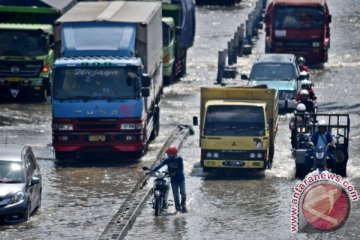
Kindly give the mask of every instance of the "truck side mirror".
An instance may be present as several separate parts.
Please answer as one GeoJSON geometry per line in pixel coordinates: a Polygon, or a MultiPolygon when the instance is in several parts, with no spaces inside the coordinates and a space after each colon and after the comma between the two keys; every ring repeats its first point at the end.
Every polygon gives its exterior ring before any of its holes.
{"type": "Polygon", "coordinates": [[[265,15],[265,17],[264,22],[267,23],[271,20],[270,19],[269,15],[265,15]]]}
{"type": "Polygon", "coordinates": [[[199,117],[195,116],[193,118],[193,124],[194,126],[198,126],[198,118],[199,117]]]}
{"type": "Polygon", "coordinates": [[[147,74],[143,74],[142,77],[141,81],[142,85],[142,87],[146,88],[150,87],[151,83],[151,77],[147,74]]]}
{"type": "Polygon", "coordinates": [[[246,74],[242,73],[241,75],[241,79],[244,80],[249,80],[249,76],[246,74]]]}
{"type": "Polygon", "coordinates": [[[48,37],[48,39],[49,47],[53,49],[55,44],[54,39],[54,35],[52,34],[51,33],[48,37]]]}
{"type": "Polygon", "coordinates": [[[175,31],[176,35],[180,35],[182,30],[182,27],[178,26],[175,28],[175,31]]]}
{"type": "Polygon", "coordinates": [[[328,18],[328,22],[331,23],[332,21],[332,15],[329,15],[328,18]]]}
{"type": "Polygon", "coordinates": [[[142,96],[145,97],[149,97],[150,95],[150,89],[148,88],[142,88],[141,91],[142,96]]]}

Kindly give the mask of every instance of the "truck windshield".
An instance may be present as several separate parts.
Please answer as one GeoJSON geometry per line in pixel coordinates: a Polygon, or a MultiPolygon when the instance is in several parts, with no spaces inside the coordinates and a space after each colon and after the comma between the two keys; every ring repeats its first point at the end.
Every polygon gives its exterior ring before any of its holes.
{"type": "Polygon", "coordinates": [[[3,28],[0,32],[0,55],[15,56],[39,56],[47,54],[47,45],[46,38],[43,37],[43,32],[35,30],[3,30],[3,28]]]}
{"type": "Polygon", "coordinates": [[[215,105],[213,106],[209,106],[207,110],[204,128],[204,134],[208,136],[265,136],[265,121],[263,108],[258,106],[227,105],[215,105]]]}
{"type": "Polygon", "coordinates": [[[290,29],[294,28],[301,29],[321,29],[323,25],[323,15],[324,13],[322,9],[317,7],[278,7],[275,11],[275,29],[290,29]]]}
{"type": "MultiPolygon", "coordinates": [[[[72,100],[70,99],[79,100],[102,99],[110,100],[136,98],[139,96],[139,82],[138,78],[130,77],[129,73],[134,69],[117,67],[118,68],[56,68],[55,73],[53,86],[54,94],[54,99],[63,100],[72,100]]],[[[130,74],[132,76],[135,74],[130,74]]]]}
{"type": "Polygon", "coordinates": [[[293,64],[275,63],[259,63],[253,65],[250,75],[250,79],[253,80],[272,80],[276,81],[283,80],[287,81],[291,80],[296,79],[296,69],[293,64]]]}

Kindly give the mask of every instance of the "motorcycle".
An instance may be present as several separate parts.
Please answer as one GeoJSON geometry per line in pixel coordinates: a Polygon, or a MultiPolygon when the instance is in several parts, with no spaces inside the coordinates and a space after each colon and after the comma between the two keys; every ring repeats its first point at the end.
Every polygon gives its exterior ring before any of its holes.
{"type": "MultiPolygon", "coordinates": [[[[308,170],[312,171],[313,170],[317,170],[320,174],[324,171],[328,171],[330,170],[328,164],[329,161],[332,156],[333,155],[329,154],[330,149],[329,149],[331,145],[329,143],[326,147],[322,146],[318,146],[316,147],[311,143],[310,142],[310,147],[311,147],[305,157],[306,162],[312,162],[313,168],[308,170]]],[[[336,171],[334,170],[336,169],[331,169],[332,172],[336,171]]]]}
{"type": "MultiPolygon", "coordinates": [[[[160,216],[165,208],[166,210],[168,206],[168,200],[169,186],[170,186],[169,182],[169,178],[170,176],[168,172],[155,171],[151,171],[150,170],[149,175],[155,177],[153,186],[152,191],[153,192],[152,207],[154,211],[155,216],[160,216]]],[[[148,171],[149,171],[149,168],[143,166],[143,170],[148,171]]]]}

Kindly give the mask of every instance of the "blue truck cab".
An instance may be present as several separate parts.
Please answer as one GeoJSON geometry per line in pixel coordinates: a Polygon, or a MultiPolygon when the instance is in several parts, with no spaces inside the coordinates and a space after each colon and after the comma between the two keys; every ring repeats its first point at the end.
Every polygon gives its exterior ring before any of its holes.
{"type": "Polygon", "coordinates": [[[56,61],[53,68],[52,91],[52,122],[53,142],[56,158],[61,159],[77,154],[89,152],[144,152],[149,141],[157,136],[159,129],[159,105],[162,88],[162,58],[161,3],[141,3],[142,11],[134,11],[140,7],[138,2],[88,2],[78,4],[61,18],[57,20],[57,35],[55,35],[55,49],[60,57],[56,61]],[[128,17],[124,16],[124,12],[128,13],[128,17]]]}

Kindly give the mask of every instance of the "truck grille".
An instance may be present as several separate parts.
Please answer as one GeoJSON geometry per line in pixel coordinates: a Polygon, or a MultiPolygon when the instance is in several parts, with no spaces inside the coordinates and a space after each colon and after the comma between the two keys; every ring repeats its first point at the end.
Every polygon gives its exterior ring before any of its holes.
{"type": "Polygon", "coordinates": [[[116,119],[110,118],[102,118],[98,119],[94,118],[80,118],[82,119],[78,119],[78,126],[79,130],[119,130],[116,119]]]}
{"type": "Polygon", "coordinates": [[[0,61],[0,76],[3,77],[37,77],[40,73],[42,69],[43,65],[43,61],[0,61]]]}
{"type": "Polygon", "coordinates": [[[260,150],[248,151],[215,151],[217,150],[205,151],[205,149],[202,153],[203,155],[204,153],[203,158],[207,159],[211,159],[216,160],[216,159],[227,160],[261,160],[264,158],[258,158],[250,159],[250,154],[253,153],[257,154],[260,153],[261,153],[263,157],[265,155],[265,151],[260,150]],[[209,152],[213,153],[211,154],[218,153],[219,155],[219,157],[215,158],[210,158],[206,156],[207,155],[205,154],[209,152]]]}

